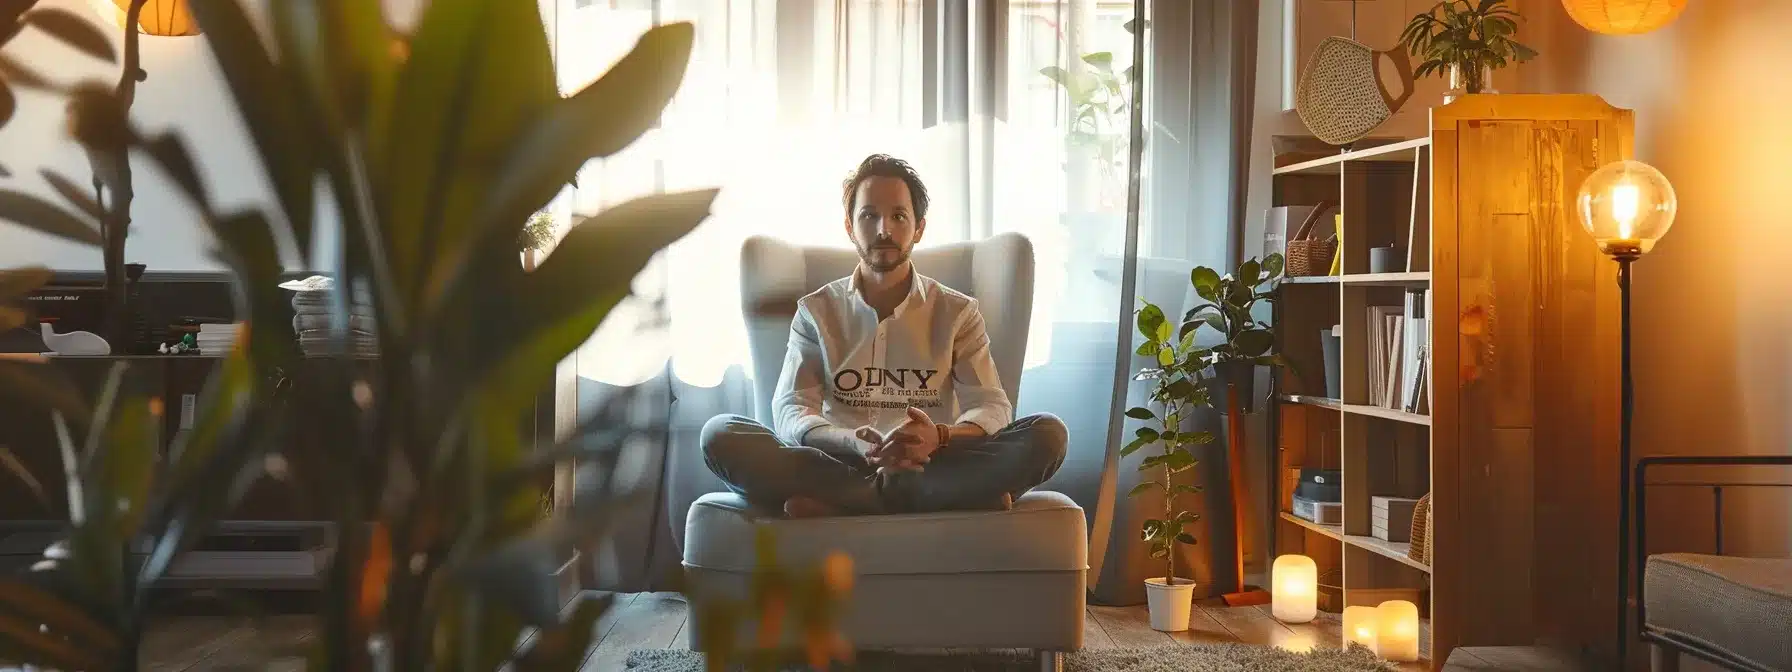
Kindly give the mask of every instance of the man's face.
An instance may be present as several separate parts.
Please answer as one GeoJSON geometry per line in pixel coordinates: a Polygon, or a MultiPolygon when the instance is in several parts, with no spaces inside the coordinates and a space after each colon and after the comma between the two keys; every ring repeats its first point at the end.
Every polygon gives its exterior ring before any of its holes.
{"type": "Polygon", "coordinates": [[[921,239],[926,221],[915,218],[910,193],[906,183],[900,178],[878,176],[864,180],[857,187],[853,201],[855,210],[848,214],[846,228],[864,264],[873,271],[886,272],[896,269],[908,261],[914,245],[921,239]]]}

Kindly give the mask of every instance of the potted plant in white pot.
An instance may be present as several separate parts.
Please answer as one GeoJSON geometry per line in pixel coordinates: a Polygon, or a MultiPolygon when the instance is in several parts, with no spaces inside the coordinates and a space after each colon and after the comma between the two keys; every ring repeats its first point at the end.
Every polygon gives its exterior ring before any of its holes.
{"type": "Polygon", "coordinates": [[[1136,438],[1120,450],[1123,457],[1155,444],[1161,447],[1161,452],[1144,459],[1137,469],[1154,474],[1130,490],[1129,497],[1162,496],[1163,516],[1142,522],[1141,537],[1151,547],[1150,557],[1166,560],[1166,574],[1161,577],[1145,580],[1152,628],[1171,632],[1187,630],[1195,581],[1176,577],[1175,545],[1196,543],[1195,537],[1185,528],[1200,519],[1200,514],[1178,509],[1177,495],[1200,493],[1200,486],[1174,482],[1175,476],[1199,464],[1192,448],[1215,440],[1209,431],[1182,431],[1182,423],[1196,409],[1210,404],[1204,373],[1209,352],[1194,345],[1200,321],[1185,321],[1179,328],[1167,320],[1163,310],[1147,301],[1137,314],[1137,328],[1146,341],[1136,350],[1138,355],[1156,358],[1158,366],[1142,369],[1134,380],[1153,380],[1148,405],[1129,409],[1126,416],[1156,424],[1137,429],[1136,438]]]}
{"type": "Polygon", "coordinates": [[[1497,93],[1492,86],[1492,72],[1513,62],[1525,62],[1538,55],[1535,50],[1513,39],[1520,15],[1502,0],[1443,0],[1426,12],[1413,17],[1402,32],[1400,43],[1414,56],[1423,60],[1413,73],[1416,78],[1436,74],[1447,77],[1450,87],[1444,97],[1445,105],[1464,94],[1497,93]]]}

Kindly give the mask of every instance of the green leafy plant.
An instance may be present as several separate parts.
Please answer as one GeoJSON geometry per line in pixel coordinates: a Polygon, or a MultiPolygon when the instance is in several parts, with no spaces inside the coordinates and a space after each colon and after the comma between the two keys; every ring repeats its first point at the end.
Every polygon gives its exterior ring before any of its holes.
{"type": "Polygon", "coordinates": [[[1196,538],[1185,528],[1200,519],[1200,514],[1181,509],[1177,503],[1177,495],[1200,493],[1201,487],[1173,482],[1175,476],[1199,464],[1193,447],[1213,442],[1212,432],[1183,430],[1183,424],[1195,409],[1211,405],[1205,373],[1209,351],[1195,344],[1200,321],[1185,321],[1179,326],[1169,321],[1162,309],[1148,301],[1136,312],[1136,326],[1144,341],[1137,349],[1137,355],[1156,358],[1158,366],[1141,369],[1134,380],[1153,380],[1148,401],[1159,408],[1133,407],[1126,412],[1127,417],[1154,422],[1155,426],[1139,427],[1133,440],[1121,449],[1121,456],[1128,456],[1150,445],[1160,446],[1160,452],[1145,458],[1137,468],[1142,472],[1155,471],[1158,477],[1142,481],[1128,492],[1131,498],[1155,492],[1163,498],[1163,516],[1144,520],[1140,536],[1150,547],[1151,557],[1167,560],[1166,582],[1175,578],[1174,544],[1197,544],[1196,538]]]}
{"type": "Polygon", "coordinates": [[[1426,12],[1414,16],[1402,32],[1400,43],[1414,56],[1422,60],[1413,74],[1421,78],[1432,74],[1445,75],[1452,67],[1458,70],[1466,93],[1481,93],[1487,72],[1507,66],[1509,62],[1526,62],[1537,55],[1537,51],[1514,40],[1519,14],[1506,4],[1506,0],[1444,0],[1426,12]]]}
{"type": "MultiPolygon", "coordinates": [[[[162,402],[110,381],[93,411],[42,362],[0,360],[0,388],[52,405],[61,432],[70,514],[64,536],[33,572],[0,589],[0,658],[60,669],[135,669],[150,591],[175,560],[277,463],[283,479],[326,511],[337,529],[319,607],[312,669],[577,669],[607,598],[582,599],[564,614],[554,571],[571,551],[602,535],[615,508],[648,494],[617,475],[627,451],[661,445],[664,429],[630,422],[623,401],[604,407],[563,443],[533,446],[528,413],[560,363],[591,336],[651,257],[707,218],[715,190],[653,195],[624,203],[578,222],[539,267],[525,272],[512,246],[528,220],[566,185],[586,161],[616,154],[651,127],[682,81],[695,35],[688,22],[655,26],[606,74],[569,98],[559,95],[541,17],[533,4],[506,0],[433,0],[411,36],[399,36],[384,23],[378,3],[295,0],[267,3],[269,45],[236,1],[196,0],[190,4],[276,194],[273,204],[221,208],[213,202],[182,136],[137,129],[109,88],[53,85],[18,62],[0,62],[0,79],[69,98],[74,139],[87,150],[119,144],[168,175],[216,241],[215,253],[235,278],[236,315],[247,324],[237,348],[221,361],[199,401],[195,421],[157,465],[152,438],[162,402]],[[335,324],[346,325],[350,291],[367,291],[379,356],[357,355],[346,329],[336,333],[331,355],[300,353],[279,283],[283,236],[310,268],[337,267],[335,324]],[[540,517],[543,476],[570,462],[581,472],[563,515],[540,517]],[[339,246],[310,259],[320,180],[341,221],[339,246]],[[143,539],[152,551],[142,558],[124,550],[143,539]],[[537,635],[518,647],[525,627],[537,635]]],[[[0,217],[51,232],[66,222],[51,210],[12,208],[0,217]]],[[[5,274],[0,291],[42,282],[42,270],[5,274]]],[[[97,245],[87,234],[64,236],[97,245]]]]}
{"type": "Polygon", "coordinates": [[[1116,71],[1113,67],[1113,53],[1104,51],[1082,55],[1079,66],[1069,70],[1057,65],[1041,68],[1040,73],[1065,90],[1071,106],[1070,124],[1067,136],[1072,145],[1092,147],[1105,177],[1111,177],[1121,166],[1125,159],[1130,108],[1128,97],[1133,69],[1129,67],[1116,71]]]}
{"type": "Polygon", "coordinates": [[[1208,302],[1191,309],[1183,316],[1186,322],[1208,325],[1223,337],[1223,341],[1207,351],[1207,363],[1226,375],[1235,368],[1285,364],[1285,359],[1274,351],[1275,339],[1269,323],[1256,319],[1254,314],[1258,303],[1273,304],[1275,300],[1272,284],[1281,276],[1286,262],[1281,254],[1272,254],[1260,261],[1254,258],[1241,263],[1234,272],[1223,276],[1209,267],[1196,267],[1191,273],[1191,283],[1197,295],[1208,302]]]}

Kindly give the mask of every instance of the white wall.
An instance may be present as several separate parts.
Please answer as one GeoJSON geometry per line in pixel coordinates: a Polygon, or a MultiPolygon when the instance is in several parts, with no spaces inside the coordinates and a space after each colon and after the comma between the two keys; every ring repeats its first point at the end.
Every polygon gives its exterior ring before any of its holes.
{"type": "MultiPolygon", "coordinates": [[[[202,37],[142,37],[142,65],[150,77],[139,85],[131,117],[145,132],[179,131],[184,137],[216,206],[225,210],[257,204],[273,210],[273,194],[209,47],[202,37]]],[[[134,175],[133,230],[127,246],[127,260],[147,264],[151,271],[208,271],[222,268],[210,255],[211,241],[190,205],[150,161],[138,157],[132,161],[134,175]]],[[[85,186],[91,175],[82,151],[64,131],[63,105],[57,97],[21,91],[18,115],[0,131],[0,162],[13,171],[13,177],[0,179],[0,188],[17,189],[60,202],[38,173],[50,168],[85,186]]],[[[115,85],[119,67],[77,53],[35,29],[28,29],[7,46],[7,53],[41,73],[65,84],[92,79],[115,85]]],[[[0,268],[39,263],[60,270],[101,270],[101,252],[9,225],[0,227],[0,268]]],[[[106,27],[122,53],[122,29],[102,23],[88,0],[42,0],[39,6],[69,9],[106,27]]],[[[389,17],[400,27],[411,26],[416,10],[427,0],[383,0],[389,17]]],[[[320,202],[318,229],[326,245],[334,233],[334,217],[326,202],[320,202]]],[[[250,7],[259,8],[265,0],[246,0],[250,7]]]]}

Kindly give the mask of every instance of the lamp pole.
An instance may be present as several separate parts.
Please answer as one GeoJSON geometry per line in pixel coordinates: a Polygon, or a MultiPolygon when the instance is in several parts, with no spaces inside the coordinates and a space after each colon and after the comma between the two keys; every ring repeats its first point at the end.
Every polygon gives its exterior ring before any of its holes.
{"type": "Polygon", "coordinates": [[[1629,615],[1628,594],[1629,557],[1628,553],[1631,518],[1631,501],[1629,472],[1631,463],[1631,442],[1633,406],[1633,388],[1631,372],[1631,296],[1630,279],[1632,262],[1638,257],[1631,254],[1620,253],[1615,256],[1618,266],[1617,282],[1620,293],[1620,313],[1621,335],[1620,352],[1621,418],[1620,422],[1619,467],[1620,508],[1617,550],[1618,568],[1617,591],[1618,613],[1618,634],[1616,653],[1619,669],[1623,669],[1627,663],[1628,635],[1627,623],[1629,615]]]}

